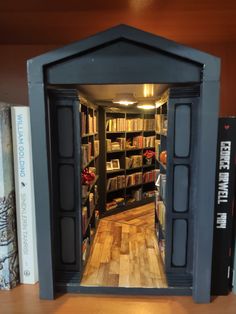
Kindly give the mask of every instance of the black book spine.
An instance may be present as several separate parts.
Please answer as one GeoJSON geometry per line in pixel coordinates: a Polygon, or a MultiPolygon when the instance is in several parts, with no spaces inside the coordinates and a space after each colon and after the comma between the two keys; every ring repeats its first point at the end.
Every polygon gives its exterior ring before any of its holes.
{"type": "Polygon", "coordinates": [[[220,118],[219,121],[218,135],[216,179],[215,202],[214,233],[212,268],[212,295],[226,295],[228,294],[232,284],[232,269],[233,239],[234,216],[235,192],[235,172],[236,150],[236,117],[220,118]]]}

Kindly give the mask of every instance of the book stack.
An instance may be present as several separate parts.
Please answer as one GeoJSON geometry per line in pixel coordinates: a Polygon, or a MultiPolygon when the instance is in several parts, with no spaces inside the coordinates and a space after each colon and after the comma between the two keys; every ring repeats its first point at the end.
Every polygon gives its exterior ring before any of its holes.
{"type": "Polygon", "coordinates": [[[165,217],[166,209],[165,205],[163,201],[159,201],[157,205],[157,212],[158,220],[161,225],[163,231],[165,231],[165,217]]]}
{"type": "Polygon", "coordinates": [[[157,191],[154,190],[150,190],[152,191],[145,191],[143,194],[143,198],[147,198],[154,197],[155,196],[155,192],[157,191]]]}
{"type": "Polygon", "coordinates": [[[137,119],[126,119],[126,131],[130,132],[131,131],[139,131],[143,130],[143,119],[139,118],[135,118],[137,119]]]}
{"type": "Polygon", "coordinates": [[[86,261],[89,253],[90,245],[89,237],[87,237],[83,240],[82,247],[82,260],[85,265],[85,263],[86,261]]]}
{"type": "Polygon", "coordinates": [[[87,114],[86,116],[85,112],[81,112],[81,132],[82,136],[86,134],[87,126],[86,120],[87,114]]]}
{"type": "Polygon", "coordinates": [[[137,137],[133,137],[132,142],[132,147],[129,148],[143,148],[143,136],[135,136],[137,137]]]}
{"type": "Polygon", "coordinates": [[[133,199],[136,201],[140,201],[142,198],[142,188],[138,188],[140,189],[134,190],[131,192],[132,194],[133,199]]]}
{"type": "Polygon", "coordinates": [[[119,198],[114,198],[111,202],[107,202],[106,205],[106,209],[107,211],[117,208],[117,207],[125,205],[125,199],[122,197],[117,197],[119,198]]]}
{"type": "Polygon", "coordinates": [[[88,218],[88,211],[87,206],[83,206],[82,209],[82,231],[84,235],[86,231],[86,229],[88,218]]]}
{"type": "Polygon", "coordinates": [[[143,183],[153,182],[156,181],[158,173],[160,172],[158,170],[160,169],[155,169],[144,173],[143,176],[143,183]]]}
{"type": "Polygon", "coordinates": [[[143,122],[143,130],[146,131],[151,131],[155,130],[155,119],[144,119],[143,122]]]}
{"type": "Polygon", "coordinates": [[[90,214],[90,216],[93,211],[95,207],[95,202],[94,193],[89,193],[89,202],[90,214]]]}
{"type": "Polygon", "coordinates": [[[143,146],[144,148],[149,147],[154,147],[155,145],[155,136],[147,136],[149,137],[144,137],[143,142],[143,146]]]}
{"type": "Polygon", "coordinates": [[[99,211],[97,210],[95,210],[95,228],[97,228],[99,220],[99,211]]]}
{"type": "Polygon", "coordinates": [[[91,155],[92,149],[92,145],[90,141],[88,144],[82,144],[81,148],[82,150],[81,154],[82,158],[82,166],[83,168],[88,164],[92,157],[91,155]]]}
{"type": "Polygon", "coordinates": [[[123,150],[125,149],[125,142],[126,142],[125,138],[117,138],[116,140],[112,142],[111,139],[106,139],[106,147],[108,152],[112,151],[123,150]]]}
{"type": "Polygon", "coordinates": [[[129,187],[135,185],[142,184],[142,172],[137,172],[126,176],[126,187],[129,187]]]}
{"type": "Polygon", "coordinates": [[[108,211],[116,208],[117,207],[117,203],[113,200],[111,202],[107,202],[106,205],[106,210],[108,211]]]}
{"type": "Polygon", "coordinates": [[[107,182],[107,191],[111,191],[123,188],[124,186],[125,188],[125,176],[123,175],[118,175],[120,176],[113,177],[108,179],[107,182]]]}
{"type": "Polygon", "coordinates": [[[94,187],[94,201],[96,205],[98,201],[98,187],[96,184],[94,187]]]}
{"type": "Polygon", "coordinates": [[[94,157],[97,157],[99,154],[99,140],[94,140],[94,157]]]}
{"type": "Polygon", "coordinates": [[[106,122],[106,131],[111,132],[121,132],[125,131],[125,118],[109,118],[106,122]]]}
{"type": "Polygon", "coordinates": [[[94,133],[97,133],[97,117],[95,114],[93,117],[93,129],[94,133]]]}
{"type": "Polygon", "coordinates": [[[167,134],[168,123],[167,116],[166,114],[162,116],[162,128],[161,133],[165,135],[167,134]]]}
{"type": "MultiPolygon", "coordinates": [[[[119,138],[116,139],[116,140],[119,144],[121,150],[124,150],[125,149],[126,139],[121,137],[119,138]]],[[[112,146],[112,150],[115,150],[113,148],[112,146]]]]}
{"type": "Polygon", "coordinates": [[[92,115],[88,114],[88,132],[89,134],[94,133],[94,120],[92,115]]]}
{"type": "Polygon", "coordinates": [[[160,146],[161,144],[159,139],[156,139],[155,142],[155,156],[156,160],[160,161],[159,160],[160,150],[160,146]]]}
{"type": "Polygon", "coordinates": [[[133,155],[129,157],[125,157],[126,170],[127,169],[139,167],[143,166],[142,165],[143,160],[143,156],[141,155],[133,155]]]}
{"type": "Polygon", "coordinates": [[[160,174],[160,195],[164,202],[165,202],[166,198],[166,174],[160,174]]]}
{"type": "Polygon", "coordinates": [[[155,130],[157,133],[161,133],[162,125],[161,120],[162,122],[161,114],[155,114],[155,130]]]}

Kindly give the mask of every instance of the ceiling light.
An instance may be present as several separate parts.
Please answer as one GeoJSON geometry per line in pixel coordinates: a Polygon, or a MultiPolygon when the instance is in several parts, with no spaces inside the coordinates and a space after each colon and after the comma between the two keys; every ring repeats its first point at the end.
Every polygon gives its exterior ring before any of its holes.
{"type": "Polygon", "coordinates": [[[155,104],[152,102],[142,102],[144,103],[139,103],[137,106],[137,108],[146,110],[150,110],[155,108],[155,104]]]}
{"type": "Polygon", "coordinates": [[[129,93],[118,93],[120,94],[116,94],[115,98],[111,101],[114,103],[127,106],[130,105],[137,103],[137,101],[134,96],[133,94],[129,93]]]}

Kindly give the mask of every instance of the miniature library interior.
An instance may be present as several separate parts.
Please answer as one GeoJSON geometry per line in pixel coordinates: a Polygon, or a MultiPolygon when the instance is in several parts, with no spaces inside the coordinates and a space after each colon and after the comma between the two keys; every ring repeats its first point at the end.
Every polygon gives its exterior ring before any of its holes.
{"type": "MultiPolygon", "coordinates": [[[[76,131],[82,145],[77,148],[81,151],[80,203],[79,220],[81,224],[78,247],[81,273],[78,279],[83,287],[137,287],[144,288],[191,287],[192,279],[187,255],[190,250],[189,243],[191,232],[187,230],[189,211],[189,163],[195,161],[191,154],[191,105],[179,104],[175,110],[174,120],[176,144],[175,153],[180,158],[186,158],[174,169],[174,189],[173,194],[176,220],[173,228],[171,223],[166,224],[166,187],[167,183],[166,174],[168,167],[168,111],[171,95],[178,92],[179,87],[162,84],[128,84],[124,85],[81,85],[74,88],[74,95],[79,116],[80,127],[76,131]],[[166,237],[167,233],[168,246],[171,253],[166,254],[166,237]],[[184,124],[181,131],[177,131],[178,124],[184,124]],[[185,273],[179,273],[181,268],[185,273]]],[[[56,205],[63,211],[72,211],[74,206],[74,172],[70,161],[66,159],[71,157],[73,137],[73,114],[67,102],[69,90],[54,86],[49,92],[51,105],[51,125],[55,124],[52,128],[56,132],[51,136],[57,140],[54,144],[54,155],[58,161],[57,170],[58,175],[57,196],[56,205]]],[[[73,250],[68,250],[69,231],[72,227],[62,218],[61,223],[67,225],[65,234],[62,227],[57,233],[62,242],[58,253],[62,264],[72,263],[75,258],[73,250]]],[[[185,91],[197,97],[199,93],[199,86],[184,86],[185,91]]]]}
{"type": "Polygon", "coordinates": [[[126,25],[119,25],[98,34],[28,60],[28,79],[31,120],[34,174],[40,293],[40,298],[53,299],[56,292],[173,295],[192,295],[196,302],[210,302],[214,213],[215,174],[219,89],[220,61],[217,57],[126,25]]]}

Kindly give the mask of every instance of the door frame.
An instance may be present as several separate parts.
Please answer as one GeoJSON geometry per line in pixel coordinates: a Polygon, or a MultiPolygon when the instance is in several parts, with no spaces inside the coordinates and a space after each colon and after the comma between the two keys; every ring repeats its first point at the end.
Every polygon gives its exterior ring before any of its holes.
{"type": "Polygon", "coordinates": [[[40,286],[40,297],[44,299],[53,299],[55,295],[54,266],[53,246],[54,236],[51,220],[50,173],[46,116],[47,81],[45,73],[47,66],[72,58],[89,50],[119,40],[127,40],[159,50],[173,56],[179,57],[190,62],[195,62],[202,66],[201,77],[201,100],[199,105],[198,152],[198,177],[196,183],[198,213],[196,212],[194,233],[195,243],[193,255],[193,290],[192,294],[195,301],[201,303],[210,302],[212,249],[213,239],[215,172],[216,150],[218,119],[219,95],[220,59],[216,57],[194,49],[180,45],[172,41],[136,29],[125,25],[120,25],[75,43],[31,59],[27,62],[29,96],[31,120],[34,175],[38,255],[40,286]]]}

